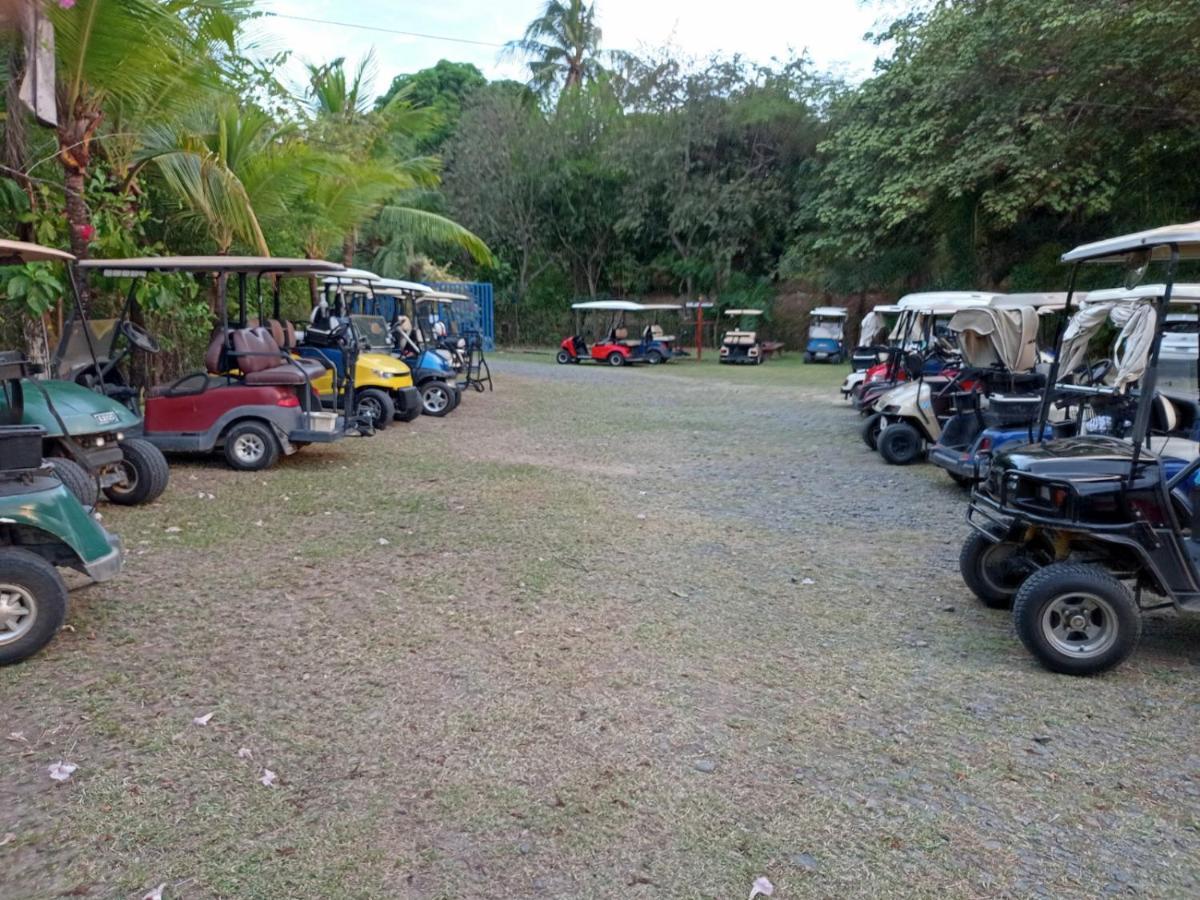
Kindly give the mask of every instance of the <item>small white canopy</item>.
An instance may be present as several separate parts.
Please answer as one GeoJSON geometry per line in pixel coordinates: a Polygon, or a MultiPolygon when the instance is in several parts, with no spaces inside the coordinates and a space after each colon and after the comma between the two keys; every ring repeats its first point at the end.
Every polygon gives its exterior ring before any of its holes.
{"type": "Polygon", "coordinates": [[[330,285],[348,285],[356,282],[365,283],[378,282],[382,280],[380,276],[366,270],[339,267],[338,275],[324,278],[324,283],[330,285]]]}
{"type": "Polygon", "coordinates": [[[763,315],[763,310],[759,309],[732,309],[726,311],[724,315],[731,316],[756,316],[763,315]]]}
{"type": "Polygon", "coordinates": [[[1123,262],[1128,254],[1152,247],[1152,259],[1167,259],[1170,255],[1170,244],[1177,244],[1181,258],[1200,258],[1200,221],[1166,226],[1081,245],[1062,255],[1061,260],[1065,262],[1090,261],[1095,262],[1123,262]]]}
{"type": "MultiPolygon", "coordinates": [[[[1131,289],[1124,288],[1108,289],[1090,292],[1086,296],[1087,302],[1117,302],[1144,299],[1157,299],[1164,296],[1166,289],[1165,284],[1140,285],[1131,289]]],[[[1172,288],[1170,302],[1184,304],[1200,303],[1200,284],[1174,284],[1172,288]]]]}
{"type": "Polygon", "coordinates": [[[382,278],[373,284],[378,292],[393,296],[403,293],[426,295],[433,293],[431,289],[423,284],[397,279],[382,278]]]}
{"type": "Polygon", "coordinates": [[[927,292],[908,294],[900,299],[897,305],[903,309],[914,309],[935,314],[950,315],[962,308],[987,305],[1003,295],[992,292],[927,292]]]}
{"type": "Polygon", "coordinates": [[[810,317],[833,318],[847,318],[848,312],[845,308],[837,307],[817,307],[810,311],[810,317]]]}
{"type": "Polygon", "coordinates": [[[0,240],[0,262],[9,259],[16,259],[22,262],[54,261],[63,262],[70,262],[76,259],[74,255],[68,252],[31,243],[9,240],[0,240]]]}
{"type": "Polygon", "coordinates": [[[572,304],[572,309],[583,310],[624,311],[638,311],[643,309],[642,305],[631,301],[615,300],[607,300],[605,301],[590,301],[572,304]]]}

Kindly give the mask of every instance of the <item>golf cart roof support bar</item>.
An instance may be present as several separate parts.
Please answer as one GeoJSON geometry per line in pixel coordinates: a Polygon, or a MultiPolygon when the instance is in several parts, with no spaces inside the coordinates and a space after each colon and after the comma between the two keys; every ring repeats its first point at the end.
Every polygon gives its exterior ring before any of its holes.
{"type": "Polygon", "coordinates": [[[1135,418],[1133,437],[1133,451],[1130,464],[1129,482],[1132,486],[1142,447],[1147,438],[1151,409],[1154,400],[1157,375],[1157,368],[1167,312],[1170,302],[1180,256],[1178,243],[1171,243],[1169,247],[1170,255],[1168,261],[1164,292],[1157,302],[1155,330],[1151,348],[1151,357],[1142,378],[1139,401],[1135,418]]]}
{"type": "Polygon", "coordinates": [[[1074,311],[1073,306],[1078,273],[1080,264],[1077,262],[1070,271],[1066,301],[1063,308],[1063,314],[1057,323],[1054,342],[1054,357],[1051,363],[1040,406],[1035,441],[1039,444],[1044,443],[1044,434],[1050,403],[1055,392],[1060,369],[1062,344],[1067,326],[1074,311]]]}

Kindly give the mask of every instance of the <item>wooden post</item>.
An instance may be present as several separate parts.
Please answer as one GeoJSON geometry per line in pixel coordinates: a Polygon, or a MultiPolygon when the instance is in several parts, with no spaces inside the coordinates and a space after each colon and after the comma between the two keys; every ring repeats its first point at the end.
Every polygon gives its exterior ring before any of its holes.
{"type": "Polygon", "coordinates": [[[697,362],[701,361],[702,355],[703,333],[703,307],[702,303],[697,303],[696,334],[696,352],[697,362]]]}

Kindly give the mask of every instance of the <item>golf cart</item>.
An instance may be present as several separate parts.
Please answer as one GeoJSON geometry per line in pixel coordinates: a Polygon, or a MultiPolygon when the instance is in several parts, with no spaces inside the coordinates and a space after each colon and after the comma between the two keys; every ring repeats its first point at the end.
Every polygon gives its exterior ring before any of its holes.
{"type": "Polygon", "coordinates": [[[447,334],[437,339],[438,348],[451,353],[452,362],[458,374],[463,380],[459,382],[460,390],[472,389],[480,393],[493,390],[493,383],[490,369],[484,354],[483,334],[479,327],[476,304],[469,295],[432,291],[427,297],[449,302],[448,306],[443,303],[442,312],[448,312],[447,334]]]}
{"type": "Polygon", "coordinates": [[[840,307],[816,307],[811,312],[809,318],[808,340],[803,359],[805,363],[821,361],[837,364],[844,362],[846,353],[845,334],[847,310],[840,307]]]}
{"type": "Polygon", "coordinates": [[[1040,352],[1040,335],[1045,333],[1065,304],[1066,294],[1025,294],[1000,296],[989,307],[959,311],[948,325],[957,338],[964,360],[979,389],[953,395],[954,412],[929,453],[929,460],[962,485],[973,484],[985,472],[987,458],[997,447],[1009,442],[1032,439],[1032,429],[1039,413],[1046,368],[1040,352]]]}
{"type": "Polygon", "coordinates": [[[349,318],[363,343],[363,349],[371,358],[384,357],[409,370],[418,413],[441,418],[453,411],[462,399],[448,351],[440,351],[426,341],[426,332],[420,328],[415,298],[429,291],[425,286],[411,282],[388,279],[346,285],[341,288],[349,318]]]}
{"type": "MultiPolygon", "coordinates": [[[[328,362],[331,368],[313,383],[323,403],[329,409],[347,409],[348,386],[353,399],[350,403],[357,418],[368,420],[379,429],[387,428],[395,418],[405,422],[414,421],[422,412],[422,402],[409,366],[392,355],[373,346],[370,337],[355,327],[351,310],[356,299],[373,297],[374,285],[382,281],[379,276],[362,270],[348,269],[324,278],[324,291],[305,328],[299,332],[293,349],[301,358],[328,362]]],[[[278,318],[278,296],[275,310],[278,318]]]]}
{"type": "Polygon", "coordinates": [[[860,386],[850,393],[852,403],[867,417],[877,410],[877,402],[885,393],[919,375],[935,376],[959,361],[953,335],[948,329],[949,320],[960,309],[986,305],[1000,295],[993,293],[963,292],[928,292],[907,295],[898,302],[901,312],[889,337],[890,343],[886,361],[867,370],[860,386]]]}
{"type": "MultiPolygon", "coordinates": [[[[1200,221],[1150,230],[1083,245],[1062,255],[1072,265],[1071,294],[1082,264],[1124,263],[1126,295],[1139,306],[1129,316],[1121,358],[1130,360],[1105,387],[1059,383],[1059,370],[1070,366],[1073,353],[1060,332],[1033,442],[1003,450],[994,456],[987,479],[974,489],[967,518],[973,528],[960,557],[965,582],[977,593],[994,585],[1012,597],[1014,625],[1023,644],[1047,669],[1083,676],[1114,668],[1131,654],[1140,635],[1142,611],[1170,607],[1183,616],[1200,614],[1200,495],[1197,490],[1200,448],[1195,439],[1194,401],[1179,406],[1156,391],[1157,369],[1168,310],[1172,302],[1200,303],[1176,293],[1175,278],[1180,260],[1200,259],[1200,221]],[[1044,432],[1051,404],[1067,401],[1080,410],[1048,439],[1044,432]],[[1138,287],[1150,265],[1165,264],[1163,284],[1138,287]]],[[[998,607],[1006,598],[993,594],[980,598],[998,607]]]]}
{"type": "MultiPolygon", "coordinates": [[[[79,268],[113,279],[130,279],[125,315],[131,312],[141,280],[153,273],[176,272],[234,276],[237,284],[238,320],[232,323],[228,315],[226,278],[218,278],[216,326],[205,356],[205,367],[166,384],[136,389],[116,376],[117,365],[128,356],[128,351],[98,362],[102,370],[97,389],[119,396],[135,410],[143,397],[145,438],[164,452],[210,453],[221,450],[230,467],[253,472],[273,466],[281,454],[289,455],[312,443],[329,443],[364,430],[334,414],[322,411],[313,385],[332,365],[314,360],[298,360],[287,351],[291,339],[279,321],[251,327],[246,317],[248,277],[314,276],[342,269],[339,265],[316,260],[228,256],[200,257],[176,256],[84,261],[79,268]]],[[[133,349],[151,351],[157,346],[146,332],[124,317],[119,329],[133,349]]]]}
{"type": "MultiPolygon", "coordinates": [[[[166,461],[157,449],[139,436],[143,426],[140,417],[117,400],[95,392],[70,377],[50,379],[29,379],[24,386],[24,424],[41,426],[43,437],[42,454],[85,506],[94,506],[101,490],[110,501],[124,506],[152,502],[165,490],[170,476],[166,461]]],[[[0,241],[0,263],[64,262],[76,311],[80,307],[72,268],[75,258],[68,253],[23,242],[0,241]]],[[[27,369],[40,374],[41,367],[27,369]]]]}
{"type": "Polygon", "coordinates": [[[851,371],[844,380],[840,389],[842,396],[847,399],[856,398],[869,370],[878,365],[887,361],[890,348],[889,338],[903,309],[898,304],[876,306],[862,318],[859,340],[851,355],[851,371]]]}
{"type": "Polygon", "coordinates": [[[616,367],[639,362],[656,365],[668,360],[673,354],[670,346],[656,335],[652,326],[643,330],[640,338],[630,338],[627,323],[628,314],[675,307],[660,305],[645,305],[625,300],[603,300],[571,304],[576,316],[575,334],[563,340],[556,357],[558,364],[580,363],[588,360],[616,367]],[[592,313],[608,313],[604,338],[595,342],[589,347],[586,338],[585,323],[592,313]]]}
{"type": "Polygon", "coordinates": [[[24,424],[24,388],[34,368],[18,353],[4,352],[0,354],[0,394],[5,399],[0,414],[0,665],[15,663],[36,653],[54,637],[65,620],[69,594],[57,567],[76,569],[99,583],[117,576],[123,562],[119,538],[106,532],[93,512],[85,508],[42,458],[44,432],[40,425],[24,424]]]}
{"type": "Polygon", "coordinates": [[[735,327],[723,335],[719,358],[719,363],[736,364],[760,364],[766,359],[758,335],[759,318],[765,313],[758,309],[732,309],[725,312],[726,316],[736,320],[735,327]]]}

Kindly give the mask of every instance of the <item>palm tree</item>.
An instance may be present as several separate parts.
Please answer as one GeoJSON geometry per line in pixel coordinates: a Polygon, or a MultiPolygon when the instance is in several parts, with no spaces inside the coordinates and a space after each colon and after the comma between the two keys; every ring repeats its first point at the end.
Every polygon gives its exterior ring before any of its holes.
{"type": "Polygon", "coordinates": [[[542,13],[528,25],[522,38],[506,45],[506,54],[529,57],[530,86],[543,95],[549,95],[561,83],[563,90],[577,88],[601,72],[597,57],[602,34],[595,21],[595,3],[587,4],[580,0],[548,0],[542,13]]]}
{"type": "MultiPolygon", "coordinates": [[[[217,15],[223,7],[236,8],[239,0],[205,0],[204,4],[185,2],[164,3],[159,0],[79,0],[72,4],[50,4],[49,9],[56,31],[57,85],[57,155],[64,172],[65,204],[72,252],[86,259],[93,228],[84,190],[92,162],[94,140],[113,136],[115,148],[130,132],[109,126],[107,135],[101,129],[111,116],[124,125],[139,110],[156,110],[159,116],[189,87],[218,82],[216,65],[207,65],[213,28],[228,29],[230,20],[217,15]],[[201,21],[188,21],[194,5],[206,8],[201,21]]],[[[81,285],[85,303],[87,285],[81,285]]]]}

